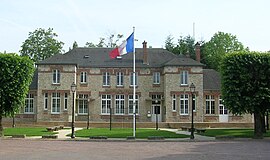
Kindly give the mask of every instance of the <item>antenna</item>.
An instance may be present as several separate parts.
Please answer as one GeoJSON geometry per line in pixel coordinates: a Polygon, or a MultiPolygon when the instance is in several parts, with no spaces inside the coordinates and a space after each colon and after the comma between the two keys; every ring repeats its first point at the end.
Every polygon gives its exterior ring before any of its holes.
{"type": "Polygon", "coordinates": [[[195,22],[193,22],[193,38],[195,42],[195,22]]]}

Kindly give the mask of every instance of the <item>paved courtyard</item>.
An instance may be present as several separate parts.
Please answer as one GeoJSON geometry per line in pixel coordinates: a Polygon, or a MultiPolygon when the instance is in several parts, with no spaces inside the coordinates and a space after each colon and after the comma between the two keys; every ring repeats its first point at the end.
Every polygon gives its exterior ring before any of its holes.
{"type": "Polygon", "coordinates": [[[0,138],[0,160],[37,160],[35,159],[43,160],[59,159],[72,160],[87,160],[91,159],[96,160],[108,160],[112,159],[125,160],[137,160],[141,159],[146,160],[215,160],[222,160],[270,160],[270,140],[255,140],[233,141],[183,142],[152,142],[108,141],[96,142],[87,140],[81,141],[59,140],[26,139],[11,139],[7,138],[3,139],[0,138]]]}

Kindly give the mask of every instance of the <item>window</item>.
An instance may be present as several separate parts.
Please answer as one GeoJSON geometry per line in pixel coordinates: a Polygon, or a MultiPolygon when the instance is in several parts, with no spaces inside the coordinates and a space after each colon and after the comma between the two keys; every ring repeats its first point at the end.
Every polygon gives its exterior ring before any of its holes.
{"type": "Polygon", "coordinates": [[[176,111],[176,95],[173,95],[172,98],[172,111],[176,111]]]}
{"type": "Polygon", "coordinates": [[[103,86],[110,86],[110,73],[106,72],[104,72],[103,75],[103,86]]]}
{"type": "Polygon", "coordinates": [[[87,72],[81,72],[80,77],[80,82],[83,83],[87,83],[87,72]]]}
{"type": "Polygon", "coordinates": [[[51,112],[55,114],[59,114],[60,112],[60,93],[52,93],[52,108],[51,112]]]}
{"type": "Polygon", "coordinates": [[[181,71],[180,78],[180,85],[188,85],[188,71],[181,71]]]}
{"type": "Polygon", "coordinates": [[[206,95],[206,114],[215,114],[215,100],[213,95],[206,95]]]}
{"type": "Polygon", "coordinates": [[[88,112],[88,95],[86,94],[79,94],[78,105],[78,113],[81,114],[87,114],[88,112]]]}
{"type": "Polygon", "coordinates": [[[45,93],[44,96],[44,110],[47,110],[48,108],[48,93],[45,93]]]}
{"type": "Polygon", "coordinates": [[[180,115],[186,115],[190,112],[187,111],[189,111],[188,106],[189,108],[188,101],[188,94],[181,94],[180,97],[180,115]]]}
{"type": "Polygon", "coordinates": [[[160,73],[158,72],[154,72],[153,75],[153,84],[160,84],[160,73]]]}
{"type": "Polygon", "coordinates": [[[60,82],[60,71],[58,70],[53,70],[53,84],[59,84],[60,82]]]}
{"type": "Polygon", "coordinates": [[[64,93],[64,110],[67,110],[68,106],[68,93],[64,93]]]}
{"type": "Polygon", "coordinates": [[[33,112],[34,106],[34,95],[32,94],[28,94],[25,100],[25,108],[24,112],[27,113],[33,113],[34,111],[33,112]]]}
{"type": "Polygon", "coordinates": [[[223,104],[223,101],[220,96],[219,101],[219,114],[223,115],[227,115],[228,114],[228,110],[227,109],[223,104]]]}
{"type": "Polygon", "coordinates": [[[102,96],[101,101],[101,114],[109,114],[110,113],[111,103],[111,95],[102,95],[101,98],[102,96]]]}
{"type": "MultiPolygon", "coordinates": [[[[138,84],[137,81],[138,83],[138,73],[136,71],[135,76],[135,86],[139,85],[138,84]]],[[[130,86],[133,86],[133,73],[131,73],[130,76],[130,86]]]]}
{"type": "Polygon", "coordinates": [[[115,113],[118,114],[124,114],[124,106],[125,100],[124,95],[116,95],[115,103],[116,103],[115,107],[116,109],[115,113]]]}
{"type": "Polygon", "coordinates": [[[117,72],[117,86],[123,86],[124,80],[124,76],[123,72],[117,72]]]}
{"type": "MultiPolygon", "coordinates": [[[[133,114],[133,95],[129,95],[129,101],[128,99],[129,103],[129,114],[133,114]]],[[[139,104],[138,101],[138,95],[135,95],[135,113],[139,114],[138,113],[139,104]]]]}

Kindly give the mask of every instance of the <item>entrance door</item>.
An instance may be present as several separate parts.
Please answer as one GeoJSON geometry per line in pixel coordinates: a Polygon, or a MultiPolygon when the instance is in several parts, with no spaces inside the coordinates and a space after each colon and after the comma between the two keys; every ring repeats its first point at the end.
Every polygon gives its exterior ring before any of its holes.
{"type": "Polygon", "coordinates": [[[228,122],[229,121],[228,116],[228,111],[226,107],[222,104],[222,100],[220,98],[219,100],[219,122],[228,122]]]}
{"type": "Polygon", "coordinates": [[[152,105],[152,114],[151,118],[152,122],[157,122],[155,121],[161,122],[161,106],[159,105],[152,105]]]}

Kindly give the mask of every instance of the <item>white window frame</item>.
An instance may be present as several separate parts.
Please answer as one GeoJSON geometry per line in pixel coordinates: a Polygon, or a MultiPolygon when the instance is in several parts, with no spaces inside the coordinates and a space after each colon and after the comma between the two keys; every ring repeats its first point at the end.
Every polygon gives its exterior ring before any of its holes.
{"type": "Polygon", "coordinates": [[[206,95],[206,114],[215,114],[215,97],[212,95],[206,95]]]}
{"type": "Polygon", "coordinates": [[[125,109],[124,111],[125,107],[125,95],[121,95],[121,94],[119,95],[115,95],[115,114],[117,115],[121,115],[125,114],[125,109]]]}
{"type": "MultiPolygon", "coordinates": [[[[135,86],[138,86],[138,72],[135,72],[135,86]]],[[[130,86],[133,86],[133,73],[134,72],[130,73],[130,86]]]]}
{"type": "Polygon", "coordinates": [[[67,110],[68,108],[68,93],[64,93],[64,110],[67,110]]]}
{"type": "Polygon", "coordinates": [[[110,73],[108,72],[103,72],[103,86],[110,86],[110,73]]]}
{"type": "Polygon", "coordinates": [[[79,94],[78,97],[79,97],[78,100],[78,114],[83,115],[89,114],[88,113],[88,94],[79,94]]]}
{"type": "Polygon", "coordinates": [[[172,95],[172,111],[175,112],[176,110],[176,105],[177,107],[176,102],[176,95],[174,95],[176,94],[172,95]]]}
{"type": "Polygon", "coordinates": [[[56,69],[54,69],[53,72],[52,83],[55,84],[60,84],[60,79],[61,75],[60,74],[60,70],[56,69]]]}
{"type": "Polygon", "coordinates": [[[61,96],[59,92],[53,92],[51,96],[52,97],[51,100],[51,113],[54,114],[60,114],[61,104],[61,96]]]}
{"type": "Polygon", "coordinates": [[[183,86],[187,86],[188,84],[188,77],[189,75],[187,70],[182,70],[180,74],[180,85],[183,86]]]}
{"type": "Polygon", "coordinates": [[[28,95],[27,93],[27,96],[25,100],[25,104],[24,113],[30,114],[28,113],[33,114],[34,112],[34,95],[29,93],[28,95]]]}
{"type": "Polygon", "coordinates": [[[221,97],[219,97],[219,114],[222,115],[228,115],[228,111],[227,107],[224,106],[223,101],[221,97]]]}
{"type": "Polygon", "coordinates": [[[48,93],[44,93],[44,110],[48,110],[48,93]]]}
{"type": "Polygon", "coordinates": [[[189,113],[189,95],[187,94],[181,94],[180,97],[180,104],[179,108],[180,106],[180,112],[179,110],[180,114],[181,115],[188,115],[189,113]]]}
{"type": "Polygon", "coordinates": [[[154,72],[153,75],[153,84],[160,84],[160,72],[154,72]]]}
{"type": "Polygon", "coordinates": [[[123,86],[124,84],[124,73],[122,72],[117,72],[117,86],[123,86]]]}
{"type": "Polygon", "coordinates": [[[102,115],[106,115],[110,114],[110,109],[112,106],[112,96],[110,95],[101,95],[101,113],[102,115]]]}
{"type": "Polygon", "coordinates": [[[84,71],[80,73],[80,83],[85,84],[83,83],[87,83],[87,73],[88,72],[84,71]]]}
{"type": "MultiPolygon", "coordinates": [[[[129,115],[133,114],[133,95],[128,95],[128,105],[129,109],[128,110],[128,114],[131,114],[129,115]]],[[[138,114],[139,112],[139,102],[138,97],[139,97],[136,93],[135,98],[135,113],[138,114]]]]}

